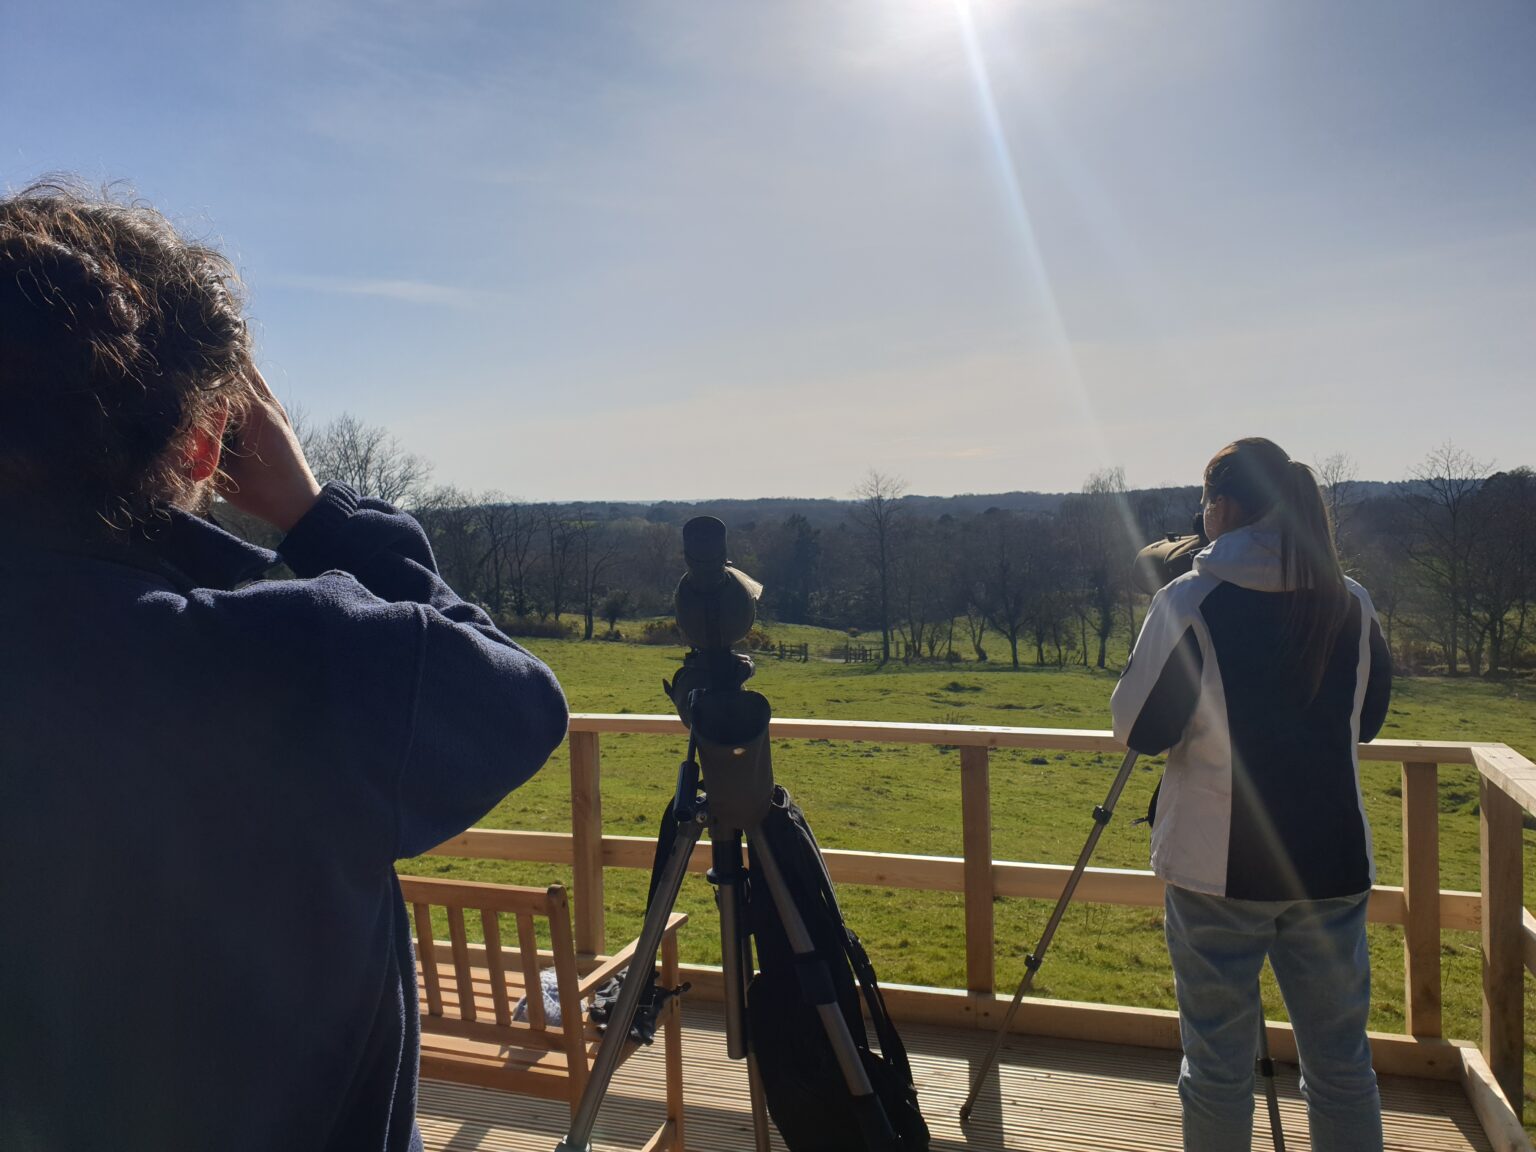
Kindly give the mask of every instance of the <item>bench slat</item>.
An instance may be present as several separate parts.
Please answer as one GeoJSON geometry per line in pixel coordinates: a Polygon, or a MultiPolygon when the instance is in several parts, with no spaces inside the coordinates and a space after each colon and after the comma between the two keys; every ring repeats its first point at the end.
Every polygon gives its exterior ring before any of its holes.
{"type": "Polygon", "coordinates": [[[399,880],[406,901],[444,907],[516,913],[526,911],[536,915],[549,915],[548,890],[471,881],[401,876],[399,880]]]}
{"type": "Polygon", "coordinates": [[[506,1026],[511,1024],[511,1014],[508,1002],[507,984],[501,947],[498,914],[491,910],[481,910],[481,918],[495,1017],[498,1025],[506,1026]]]}
{"type": "Polygon", "coordinates": [[[562,1010],[562,1027],[565,1037],[574,1100],[579,1098],[586,1083],[588,1068],[583,1041],[582,1003],[569,912],[563,887],[557,885],[549,887],[551,945],[554,954],[558,997],[562,1010]],[[575,1012],[576,1020],[566,1020],[566,1012],[575,1012]]]}
{"type": "Polygon", "coordinates": [[[477,1014],[467,947],[467,936],[462,906],[448,906],[447,913],[453,956],[459,1010],[461,1018],[470,1021],[477,1020],[477,1014]]]}
{"type": "Polygon", "coordinates": [[[417,932],[417,949],[423,976],[423,984],[426,995],[429,1016],[440,1017],[443,1013],[441,992],[437,969],[429,906],[423,903],[414,903],[413,909],[417,932]]]}
{"type": "Polygon", "coordinates": [[[520,961],[527,1007],[528,1022],[541,1031],[547,1026],[540,975],[536,934],[532,915],[518,912],[516,919],[519,937],[520,961]]]}

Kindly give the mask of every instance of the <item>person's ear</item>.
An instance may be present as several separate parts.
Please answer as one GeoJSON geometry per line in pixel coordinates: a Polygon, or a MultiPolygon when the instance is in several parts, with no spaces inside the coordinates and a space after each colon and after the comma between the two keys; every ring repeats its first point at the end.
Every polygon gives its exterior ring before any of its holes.
{"type": "Polygon", "coordinates": [[[229,415],[227,408],[221,408],[216,412],[211,428],[195,427],[189,431],[185,443],[183,455],[183,470],[188,479],[200,483],[212,477],[219,467],[223,438],[229,415]]]}

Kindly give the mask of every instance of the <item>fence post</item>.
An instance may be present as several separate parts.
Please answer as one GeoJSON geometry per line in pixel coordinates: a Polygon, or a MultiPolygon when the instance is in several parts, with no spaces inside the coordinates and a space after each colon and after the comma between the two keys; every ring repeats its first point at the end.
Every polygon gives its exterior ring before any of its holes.
{"type": "Polygon", "coordinates": [[[1403,763],[1402,772],[1403,884],[1406,917],[1404,931],[1405,995],[1407,1031],[1415,1037],[1439,1038],[1442,1034],[1442,993],[1438,808],[1438,765],[1434,763],[1403,763]]]}
{"type": "Polygon", "coordinates": [[[985,747],[961,746],[961,766],[962,818],[967,986],[971,993],[993,993],[995,982],[994,937],[994,896],[989,773],[989,750],[985,747]]]}
{"type": "Polygon", "coordinates": [[[1480,775],[1480,825],[1482,906],[1482,1053],[1517,1116],[1521,1116],[1523,1097],[1523,936],[1522,808],[1487,777],[1480,775]]]}
{"type": "Polygon", "coordinates": [[[595,732],[571,732],[570,737],[573,854],[574,932],[577,952],[598,955],[605,950],[604,881],[602,862],[602,831],[599,734],[595,732]]]}

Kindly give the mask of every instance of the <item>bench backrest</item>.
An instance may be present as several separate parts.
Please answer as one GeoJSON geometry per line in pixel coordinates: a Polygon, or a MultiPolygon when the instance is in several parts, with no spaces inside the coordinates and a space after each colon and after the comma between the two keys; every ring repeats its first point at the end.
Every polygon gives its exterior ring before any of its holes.
{"type": "Polygon", "coordinates": [[[493,1017],[496,1026],[530,1032],[526,1042],[565,1050],[578,1077],[585,1068],[579,980],[566,891],[560,884],[543,889],[464,881],[401,876],[400,882],[405,902],[413,908],[417,948],[428,1015],[474,1023],[493,1017]],[[552,1029],[545,1010],[540,976],[543,968],[553,965],[563,1027],[552,1029]],[[513,1006],[508,995],[508,971],[519,971],[526,1000],[527,1024],[512,1021],[513,1006]],[[431,907],[446,910],[449,940],[447,963],[442,963],[441,949],[433,934],[431,907]],[[478,915],[484,947],[468,943],[465,914],[478,915]],[[538,953],[536,920],[547,919],[551,948],[545,958],[538,953]],[[515,918],[517,942],[514,948],[503,944],[500,916],[515,918]]]}

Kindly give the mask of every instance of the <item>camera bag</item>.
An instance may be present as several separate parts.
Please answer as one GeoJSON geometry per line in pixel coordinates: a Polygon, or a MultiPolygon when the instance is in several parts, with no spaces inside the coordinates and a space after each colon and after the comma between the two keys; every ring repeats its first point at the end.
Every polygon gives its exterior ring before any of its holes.
{"type": "MultiPolygon", "coordinates": [[[[775,786],[772,810],[759,829],[778,864],[786,886],[817,949],[814,962],[797,961],[767,886],[753,884],[748,897],[749,922],[756,941],[758,970],[747,990],[748,1028],[768,1111],[790,1152],[888,1152],[867,1147],[859,1122],[858,1112],[815,1005],[835,998],[874,1090],[896,1136],[895,1152],[928,1152],[929,1133],[919,1107],[907,1053],[886,1008],[871,963],[856,934],[845,925],[817,842],[802,812],[781,786],[775,786]],[[872,1052],[860,1004],[860,992],[880,1048],[872,1052]]],[[[762,875],[750,837],[749,862],[751,874],[762,875]]]]}

